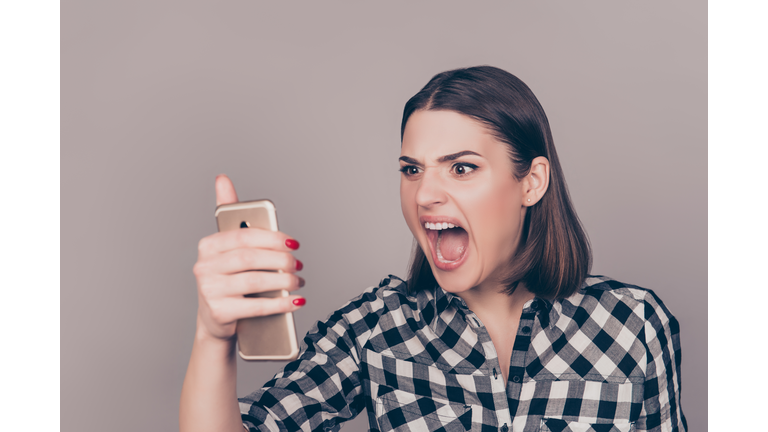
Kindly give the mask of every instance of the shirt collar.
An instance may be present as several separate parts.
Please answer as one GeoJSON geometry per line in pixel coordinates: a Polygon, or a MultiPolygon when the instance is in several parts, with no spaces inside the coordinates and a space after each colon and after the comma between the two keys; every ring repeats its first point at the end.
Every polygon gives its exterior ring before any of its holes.
{"type": "Polygon", "coordinates": [[[439,316],[445,321],[449,321],[450,316],[442,316],[446,311],[451,316],[458,310],[468,310],[465,302],[459,297],[442,289],[442,288],[436,285],[433,289],[429,289],[421,290],[417,296],[417,305],[426,324],[436,331],[439,316]]]}
{"type": "Polygon", "coordinates": [[[535,297],[524,304],[523,313],[535,313],[539,320],[542,328],[553,328],[560,316],[561,306],[559,301],[552,302],[552,301],[539,297],[535,297]]]}
{"type": "MultiPolygon", "coordinates": [[[[544,298],[536,297],[524,304],[523,313],[532,312],[537,315],[541,324],[542,328],[553,328],[559,318],[562,307],[561,303],[558,301],[553,302],[544,298]]],[[[429,306],[425,305],[435,311],[429,317],[429,324],[436,323],[436,317],[440,316],[452,304],[454,308],[465,311],[469,309],[462,298],[443,289],[437,284],[431,294],[432,299],[428,299],[429,306]]]]}
{"type": "Polygon", "coordinates": [[[437,315],[442,314],[447,309],[450,304],[459,309],[466,310],[469,309],[462,298],[456,295],[446,291],[439,286],[436,286],[434,293],[434,304],[437,315]]]}

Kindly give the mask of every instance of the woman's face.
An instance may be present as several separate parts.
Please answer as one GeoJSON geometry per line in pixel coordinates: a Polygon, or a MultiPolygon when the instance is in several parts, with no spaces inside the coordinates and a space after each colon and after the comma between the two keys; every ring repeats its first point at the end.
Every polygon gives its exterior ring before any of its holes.
{"type": "Polygon", "coordinates": [[[459,293],[475,288],[497,288],[517,247],[525,214],[523,183],[516,180],[507,150],[507,145],[497,140],[478,122],[467,116],[451,111],[422,111],[411,114],[404,131],[400,161],[402,173],[400,191],[402,211],[410,229],[425,253],[438,283],[448,292],[459,293]]]}

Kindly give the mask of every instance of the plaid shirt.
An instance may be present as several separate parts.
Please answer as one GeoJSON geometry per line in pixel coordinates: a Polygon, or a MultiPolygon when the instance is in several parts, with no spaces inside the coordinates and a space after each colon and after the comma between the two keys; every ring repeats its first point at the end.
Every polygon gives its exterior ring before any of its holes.
{"type": "Polygon", "coordinates": [[[338,430],[343,422],[366,410],[371,431],[500,431],[530,432],[687,431],[680,403],[680,352],[678,323],[652,291],[601,277],[589,277],[582,289],[568,299],[552,302],[538,298],[525,303],[511,357],[508,383],[504,384],[496,351],[483,324],[459,297],[438,288],[408,295],[405,282],[391,275],[331,315],[326,321],[317,323],[304,338],[299,359],[290,363],[261,389],[240,400],[243,423],[250,431],[338,430]]]}

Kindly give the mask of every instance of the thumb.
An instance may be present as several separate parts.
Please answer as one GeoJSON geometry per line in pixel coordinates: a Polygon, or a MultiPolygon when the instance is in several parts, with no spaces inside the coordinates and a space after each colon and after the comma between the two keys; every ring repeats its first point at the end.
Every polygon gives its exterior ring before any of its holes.
{"type": "Polygon", "coordinates": [[[233,183],[226,175],[221,174],[216,177],[215,183],[216,199],[216,205],[238,203],[238,198],[233,183]]]}

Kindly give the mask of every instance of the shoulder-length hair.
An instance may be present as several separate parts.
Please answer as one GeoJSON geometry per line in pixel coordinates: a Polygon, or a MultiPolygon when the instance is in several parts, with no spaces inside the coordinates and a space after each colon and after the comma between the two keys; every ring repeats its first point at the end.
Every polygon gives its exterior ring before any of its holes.
{"type": "MultiPolygon", "coordinates": [[[[418,110],[449,110],[468,116],[480,122],[500,141],[507,144],[509,156],[513,164],[513,173],[519,182],[528,174],[533,159],[540,156],[547,158],[550,164],[549,188],[538,202],[527,209],[518,249],[512,259],[510,271],[503,282],[507,287],[507,293],[511,294],[521,281],[527,289],[539,297],[551,299],[563,299],[575,293],[585,280],[591,265],[591,250],[588,239],[571,203],[565,180],[554,145],[548,120],[539,102],[527,85],[510,73],[488,65],[447,71],[437,75],[405,104],[401,126],[401,142],[408,118],[418,110]]],[[[437,285],[427,258],[419,245],[415,242],[408,273],[408,286],[411,293],[437,285]]]]}

